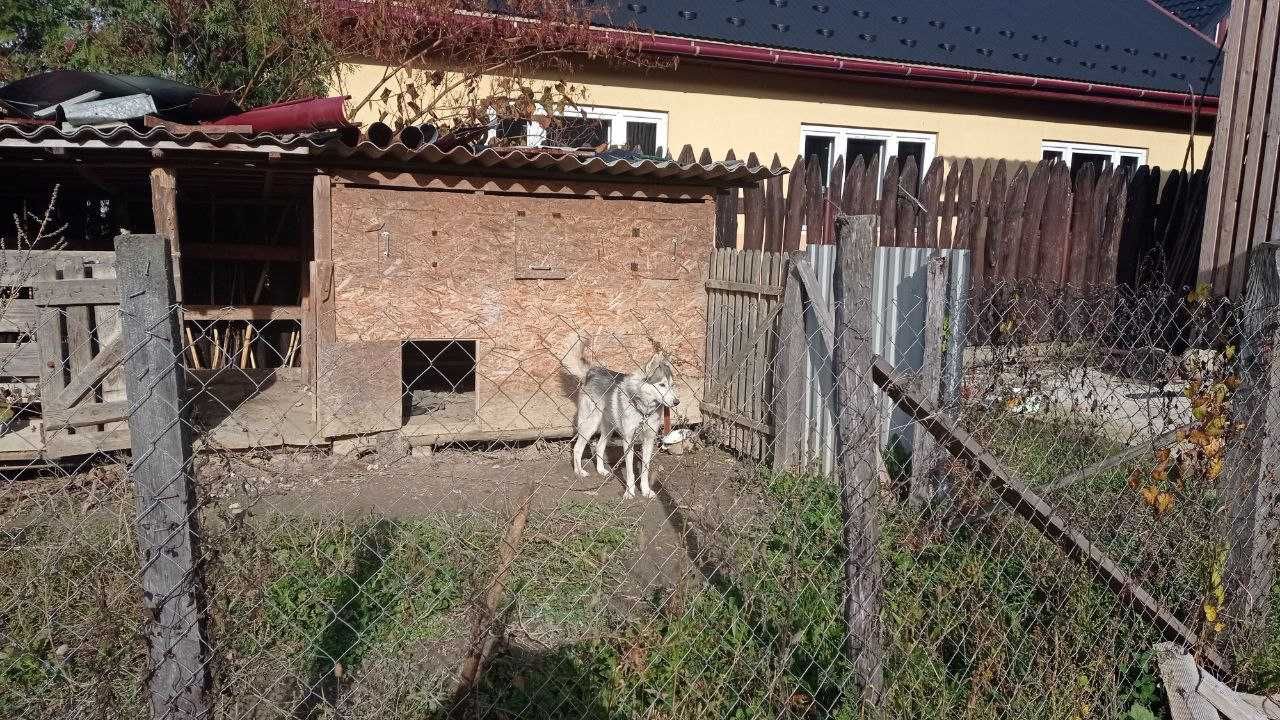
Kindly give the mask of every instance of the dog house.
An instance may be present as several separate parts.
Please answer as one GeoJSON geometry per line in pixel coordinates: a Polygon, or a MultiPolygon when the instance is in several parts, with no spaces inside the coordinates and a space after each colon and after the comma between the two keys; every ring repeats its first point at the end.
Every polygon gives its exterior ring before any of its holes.
{"type": "MultiPolygon", "coordinates": [[[[313,297],[318,298],[316,383],[320,426],[327,438],[399,429],[415,443],[464,440],[525,439],[569,434],[577,389],[561,370],[560,360],[576,333],[590,337],[593,359],[624,370],[640,367],[659,349],[673,357],[682,394],[691,400],[702,390],[707,264],[716,236],[716,189],[759,179],[771,171],[738,163],[607,160],[597,156],[527,150],[442,151],[430,146],[405,159],[428,167],[398,170],[334,169],[329,177],[329,236],[317,235],[313,297]]],[[[689,401],[687,421],[698,421],[698,403],[689,401]]]]}
{"type": "MultiPolygon", "coordinates": [[[[192,419],[202,438],[228,448],[310,445],[395,430],[419,444],[553,437],[570,431],[575,391],[558,362],[575,332],[592,336],[594,358],[622,370],[638,367],[659,348],[673,356],[684,396],[695,401],[703,384],[707,260],[716,240],[716,193],[778,174],[778,170],[740,161],[657,160],[588,152],[373,144],[332,134],[280,135],[169,129],[24,127],[0,124],[0,162],[13,178],[0,199],[6,214],[40,212],[58,187],[58,216],[69,230],[58,250],[41,255],[40,274],[7,291],[13,311],[0,321],[6,352],[0,383],[30,423],[0,436],[0,464],[126,449],[129,435],[121,423],[127,405],[118,367],[109,362],[120,331],[108,280],[113,277],[112,240],[119,231],[160,232],[172,241],[186,340],[183,354],[194,395],[192,419]],[[100,297],[78,295],[84,306],[48,305],[51,283],[102,279],[100,297]]],[[[680,404],[697,421],[697,401],[680,404]]]]}

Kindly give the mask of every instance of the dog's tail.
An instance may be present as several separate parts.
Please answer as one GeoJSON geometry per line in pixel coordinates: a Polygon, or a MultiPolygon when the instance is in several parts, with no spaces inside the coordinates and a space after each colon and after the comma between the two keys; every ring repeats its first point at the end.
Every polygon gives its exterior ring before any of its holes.
{"type": "Polygon", "coordinates": [[[583,338],[581,334],[575,332],[572,336],[560,358],[562,364],[566,371],[581,381],[585,380],[589,367],[585,357],[585,352],[589,342],[583,338]]]}

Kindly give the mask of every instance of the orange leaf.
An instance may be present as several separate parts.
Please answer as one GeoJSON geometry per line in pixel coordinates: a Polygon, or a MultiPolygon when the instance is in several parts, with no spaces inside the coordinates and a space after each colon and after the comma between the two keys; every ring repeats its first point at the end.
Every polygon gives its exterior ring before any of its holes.
{"type": "Polygon", "coordinates": [[[1152,486],[1148,486],[1141,489],[1140,493],[1145,503],[1153,507],[1155,506],[1157,497],[1160,494],[1156,487],[1152,486]]]}
{"type": "Polygon", "coordinates": [[[1167,464],[1170,458],[1170,450],[1167,448],[1161,448],[1155,452],[1155,459],[1158,464],[1163,465],[1167,464]]]}
{"type": "Polygon", "coordinates": [[[1127,485],[1133,490],[1138,490],[1140,486],[1140,482],[1144,474],[1141,468],[1135,467],[1130,472],[1127,478],[1127,485]]]}
{"type": "Polygon", "coordinates": [[[1210,462],[1207,473],[1210,479],[1217,479],[1222,473],[1224,469],[1224,463],[1222,459],[1218,457],[1214,457],[1210,462]]]}
{"type": "Polygon", "coordinates": [[[1153,480],[1157,482],[1163,482],[1168,479],[1169,469],[1167,465],[1159,465],[1153,469],[1151,475],[1153,480]]]}
{"type": "Polygon", "coordinates": [[[1175,498],[1171,493],[1165,492],[1161,492],[1156,495],[1154,505],[1155,515],[1158,517],[1172,507],[1175,498]]]}

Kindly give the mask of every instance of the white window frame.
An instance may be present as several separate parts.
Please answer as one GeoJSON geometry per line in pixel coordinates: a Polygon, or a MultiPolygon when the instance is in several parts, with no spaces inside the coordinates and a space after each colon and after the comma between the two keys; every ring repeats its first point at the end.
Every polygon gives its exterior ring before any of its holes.
{"type": "Polygon", "coordinates": [[[1103,155],[1110,155],[1110,160],[1112,167],[1119,167],[1122,158],[1132,157],[1137,160],[1136,166],[1141,166],[1147,164],[1147,150],[1143,148],[1093,144],[1067,141],[1058,141],[1044,140],[1041,144],[1041,158],[1046,151],[1061,152],[1061,158],[1070,169],[1072,162],[1072,157],[1075,152],[1103,155]]]}
{"type": "Polygon", "coordinates": [[[828,178],[838,157],[843,157],[848,140],[869,140],[884,141],[885,151],[879,159],[880,165],[876,172],[877,184],[882,180],[889,158],[898,155],[899,142],[915,142],[924,144],[923,166],[919,170],[921,178],[927,170],[936,155],[937,134],[921,132],[802,124],[799,145],[799,155],[804,156],[806,139],[810,137],[827,137],[833,140],[832,152],[827,169],[828,178]]]}
{"type": "MultiPolygon", "coordinates": [[[[564,117],[581,117],[592,119],[608,120],[608,145],[613,146],[623,146],[626,141],[626,126],[629,121],[651,122],[656,125],[656,147],[659,152],[666,151],[669,147],[667,140],[668,114],[663,111],[652,111],[623,108],[575,105],[566,107],[563,113],[564,117]]],[[[546,129],[540,122],[529,122],[528,131],[529,145],[539,147],[544,146],[546,129]]]]}

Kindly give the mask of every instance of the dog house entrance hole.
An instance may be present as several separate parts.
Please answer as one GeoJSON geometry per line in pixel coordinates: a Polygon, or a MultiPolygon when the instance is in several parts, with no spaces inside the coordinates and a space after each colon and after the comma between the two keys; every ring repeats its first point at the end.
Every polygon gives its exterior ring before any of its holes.
{"type": "Polygon", "coordinates": [[[402,378],[404,393],[404,416],[407,423],[424,422],[431,423],[450,420],[467,421],[473,419],[476,411],[475,383],[476,367],[476,341],[453,339],[449,340],[410,340],[402,344],[402,378]]]}

